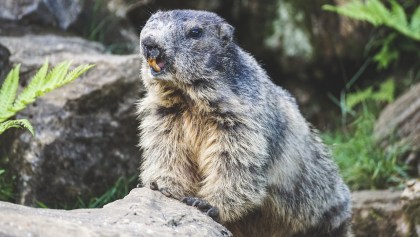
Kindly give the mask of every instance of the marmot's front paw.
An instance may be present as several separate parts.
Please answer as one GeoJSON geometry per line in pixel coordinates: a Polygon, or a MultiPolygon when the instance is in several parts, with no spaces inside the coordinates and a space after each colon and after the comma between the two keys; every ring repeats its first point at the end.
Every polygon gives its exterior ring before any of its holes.
{"type": "Polygon", "coordinates": [[[167,197],[174,197],[172,193],[170,192],[169,188],[163,187],[159,187],[156,182],[152,182],[151,184],[150,182],[150,189],[159,191],[164,195],[167,197]]]}
{"type": "Polygon", "coordinates": [[[203,212],[204,212],[213,219],[217,221],[219,218],[219,212],[218,208],[211,205],[206,201],[196,197],[184,197],[181,201],[187,204],[188,205],[196,207],[203,212]]]}

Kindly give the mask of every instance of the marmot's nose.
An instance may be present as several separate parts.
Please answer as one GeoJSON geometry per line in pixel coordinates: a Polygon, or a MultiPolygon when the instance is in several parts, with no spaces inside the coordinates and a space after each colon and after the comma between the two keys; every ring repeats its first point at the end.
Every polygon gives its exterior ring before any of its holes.
{"type": "Polygon", "coordinates": [[[147,59],[148,58],[157,58],[161,52],[161,49],[155,40],[151,37],[146,37],[142,40],[141,44],[143,48],[143,51],[147,59]]]}

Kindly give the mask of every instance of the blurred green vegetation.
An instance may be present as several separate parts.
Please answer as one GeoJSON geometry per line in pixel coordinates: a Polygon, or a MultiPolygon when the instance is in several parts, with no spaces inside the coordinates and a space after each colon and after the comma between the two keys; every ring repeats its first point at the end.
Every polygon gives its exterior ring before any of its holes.
{"type": "MultiPolygon", "coordinates": [[[[337,130],[324,133],[323,137],[326,143],[331,146],[335,158],[340,168],[344,179],[353,190],[366,189],[379,189],[402,186],[405,180],[409,178],[407,174],[407,167],[398,160],[408,148],[391,141],[389,146],[385,149],[377,145],[374,139],[374,124],[381,109],[388,103],[393,102],[396,87],[394,78],[392,77],[380,83],[370,80],[370,85],[362,89],[355,86],[357,81],[363,74],[366,68],[371,62],[375,62],[379,71],[389,70],[393,66],[397,66],[402,56],[418,59],[408,63],[407,72],[401,77],[405,78],[399,86],[407,87],[420,79],[419,61],[420,57],[420,6],[413,7],[409,0],[405,5],[393,0],[388,1],[370,0],[365,1],[354,0],[342,6],[325,5],[323,8],[354,19],[368,22],[374,25],[376,29],[371,41],[366,47],[366,62],[346,85],[341,92],[339,98],[329,95],[341,110],[341,120],[337,130]]],[[[407,61],[403,62],[407,65],[407,61]]]]}
{"type": "Polygon", "coordinates": [[[331,146],[334,157],[340,169],[344,179],[352,190],[369,189],[381,189],[401,186],[408,177],[407,172],[407,167],[403,164],[398,162],[398,158],[406,151],[407,147],[402,146],[393,141],[387,150],[377,145],[373,137],[374,125],[381,107],[388,102],[392,102],[395,87],[393,80],[388,80],[379,85],[379,89],[375,91],[370,87],[354,93],[347,94],[346,101],[339,105],[346,107],[341,110],[351,114],[351,122],[344,123],[338,130],[329,132],[323,134],[324,141],[331,146]]]}
{"type": "Polygon", "coordinates": [[[79,197],[77,203],[58,203],[55,205],[46,205],[45,203],[38,201],[36,203],[38,207],[43,208],[65,209],[67,210],[85,208],[101,208],[105,205],[116,200],[124,198],[133,188],[135,188],[138,182],[138,176],[133,176],[131,177],[121,177],[105,192],[101,195],[97,197],[93,197],[88,200],[83,200],[79,197]]]}
{"type": "Polygon", "coordinates": [[[131,44],[127,42],[116,42],[110,43],[108,38],[112,36],[112,30],[119,25],[118,24],[117,19],[114,12],[108,12],[106,6],[109,1],[101,0],[95,0],[92,7],[88,18],[82,33],[83,37],[90,40],[99,42],[104,45],[107,52],[114,54],[125,54],[132,51],[135,47],[131,44]]]}
{"type": "Polygon", "coordinates": [[[13,176],[9,177],[6,169],[4,168],[0,168],[0,201],[14,202],[15,201],[15,197],[14,184],[15,176],[13,176]]]}

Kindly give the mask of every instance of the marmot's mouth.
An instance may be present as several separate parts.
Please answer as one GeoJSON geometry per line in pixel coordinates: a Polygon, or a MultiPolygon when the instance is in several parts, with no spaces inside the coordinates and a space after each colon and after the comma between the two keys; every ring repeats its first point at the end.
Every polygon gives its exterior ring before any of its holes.
{"type": "Polygon", "coordinates": [[[151,57],[147,59],[147,61],[151,69],[154,74],[158,74],[162,72],[165,68],[166,62],[159,56],[155,58],[151,57]]]}

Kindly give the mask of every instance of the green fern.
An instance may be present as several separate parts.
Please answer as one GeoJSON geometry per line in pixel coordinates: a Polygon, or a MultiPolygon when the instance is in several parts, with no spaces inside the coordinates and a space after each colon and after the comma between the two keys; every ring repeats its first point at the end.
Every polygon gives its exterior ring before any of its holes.
{"type": "Polygon", "coordinates": [[[391,63],[398,60],[402,50],[411,53],[416,53],[420,56],[420,51],[416,45],[420,40],[420,6],[416,8],[411,17],[408,17],[403,7],[399,3],[394,0],[389,0],[390,8],[388,8],[379,0],[352,0],[352,1],[342,6],[324,5],[322,9],[336,12],[340,14],[357,20],[366,21],[377,27],[384,26],[395,30],[383,39],[378,41],[380,48],[379,50],[373,58],[378,65],[378,69],[387,69],[391,63]],[[405,36],[405,40],[402,47],[397,41],[399,35],[405,36]]]}
{"type": "Polygon", "coordinates": [[[371,100],[377,102],[392,102],[394,99],[395,84],[393,80],[389,79],[388,80],[380,84],[379,89],[380,90],[374,91],[372,87],[369,87],[363,90],[353,93],[351,93],[346,96],[346,106],[348,110],[351,110],[356,106],[369,100],[371,100]]]}
{"type": "Polygon", "coordinates": [[[6,130],[10,128],[25,128],[27,129],[32,133],[30,134],[35,135],[35,133],[33,128],[29,121],[26,119],[21,119],[17,120],[10,120],[0,123],[0,134],[1,134],[6,130]]]}
{"type": "Polygon", "coordinates": [[[69,72],[71,62],[65,62],[61,63],[48,72],[49,65],[47,60],[29,83],[16,98],[18,86],[20,65],[18,65],[10,71],[0,90],[0,135],[6,130],[10,128],[27,128],[33,135],[35,131],[27,119],[13,120],[7,120],[18,112],[24,109],[29,104],[35,101],[39,97],[76,79],[82,74],[94,66],[95,65],[81,65],[69,72]]]}
{"type": "Polygon", "coordinates": [[[391,9],[388,9],[380,0],[368,0],[364,1],[360,0],[354,0],[342,6],[323,5],[323,10],[333,11],[345,16],[347,16],[357,20],[366,21],[376,26],[384,26],[389,27],[408,37],[417,41],[420,41],[420,6],[415,10],[409,21],[403,7],[394,0],[390,0],[391,9]]]}

